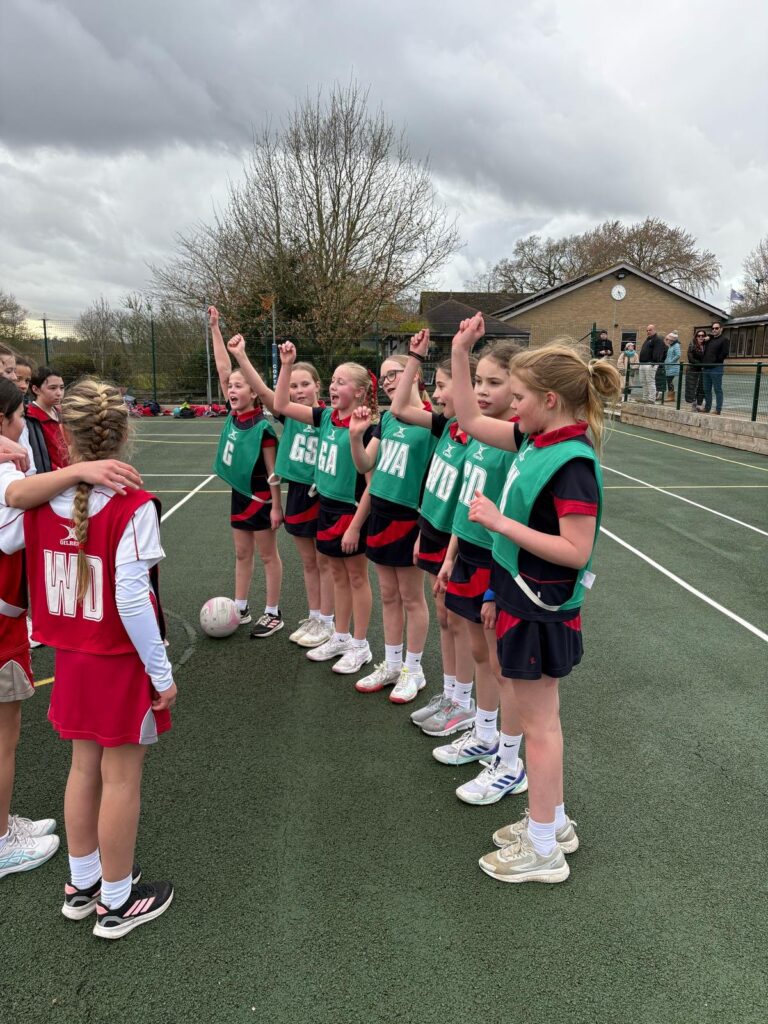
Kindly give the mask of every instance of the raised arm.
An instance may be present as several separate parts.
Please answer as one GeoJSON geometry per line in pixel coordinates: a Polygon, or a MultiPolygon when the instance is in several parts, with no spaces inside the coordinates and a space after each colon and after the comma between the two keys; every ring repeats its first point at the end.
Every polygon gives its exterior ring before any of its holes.
{"type": "Polygon", "coordinates": [[[256,393],[260,401],[274,415],[274,405],[275,393],[267,384],[250,361],[246,352],[246,343],[242,335],[237,334],[228,341],[226,347],[229,353],[234,357],[243,376],[247,383],[256,393]]]}
{"type": "Polygon", "coordinates": [[[469,355],[475,343],[483,337],[485,332],[483,315],[479,313],[470,319],[462,321],[452,343],[452,373],[454,405],[460,428],[477,440],[497,448],[516,451],[514,430],[511,424],[483,416],[477,403],[472,384],[469,363],[469,355]]]}
{"type": "Polygon", "coordinates": [[[428,351],[430,338],[428,328],[411,337],[410,344],[409,357],[392,399],[391,412],[399,419],[407,423],[430,428],[432,423],[432,414],[419,407],[411,404],[412,389],[420,368],[428,351]]]}
{"type": "Polygon", "coordinates": [[[363,437],[370,424],[370,410],[365,406],[360,406],[353,411],[349,426],[350,444],[350,449],[355,467],[359,473],[367,474],[371,472],[375,465],[380,444],[379,438],[372,437],[367,446],[363,445],[363,437]]]}
{"type": "Polygon", "coordinates": [[[311,407],[290,401],[290,378],[297,354],[294,344],[289,341],[278,346],[281,363],[281,367],[274,394],[274,414],[285,416],[310,425],[314,424],[313,411],[311,407]]]}
{"type": "Polygon", "coordinates": [[[44,504],[68,488],[81,482],[104,486],[122,494],[141,486],[142,482],[140,475],[131,465],[113,459],[87,462],[79,462],[58,470],[11,481],[5,490],[5,504],[12,508],[27,509],[44,504]]]}
{"type": "Polygon", "coordinates": [[[219,313],[217,308],[212,305],[207,310],[212,340],[214,360],[222,392],[226,396],[229,378],[232,368],[230,359],[219,325],[219,313]]]}

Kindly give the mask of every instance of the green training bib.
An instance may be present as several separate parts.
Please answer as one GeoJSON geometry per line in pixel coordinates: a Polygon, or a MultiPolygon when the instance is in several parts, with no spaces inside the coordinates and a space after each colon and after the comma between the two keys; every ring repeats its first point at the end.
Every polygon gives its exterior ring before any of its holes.
{"type": "Polygon", "coordinates": [[[264,435],[275,436],[275,432],[271,425],[263,418],[250,428],[241,429],[236,426],[231,413],[226,420],[219,440],[219,444],[213,467],[214,473],[240,493],[249,497],[253,497],[251,482],[252,472],[261,452],[264,435]]]}

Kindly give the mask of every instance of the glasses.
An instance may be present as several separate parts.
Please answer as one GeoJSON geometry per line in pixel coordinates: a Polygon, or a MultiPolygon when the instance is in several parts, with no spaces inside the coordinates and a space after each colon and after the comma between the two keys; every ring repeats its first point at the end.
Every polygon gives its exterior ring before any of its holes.
{"type": "Polygon", "coordinates": [[[698,333],[696,335],[697,338],[704,338],[706,335],[702,332],[698,333]]]}
{"type": "Polygon", "coordinates": [[[390,370],[386,373],[381,376],[381,380],[390,383],[396,380],[398,375],[404,372],[403,368],[398,369],[394,369],[390,370]]]}

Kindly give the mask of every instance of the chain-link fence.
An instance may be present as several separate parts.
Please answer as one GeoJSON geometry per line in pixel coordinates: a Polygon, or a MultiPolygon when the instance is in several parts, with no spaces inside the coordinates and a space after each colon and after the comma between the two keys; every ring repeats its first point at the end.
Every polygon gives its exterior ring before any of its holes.
{"type": "Polygon", "coordinates": [[[720,412],[724,415],[752,421],[768,422],[768,363],[748,363],[707,365],[683,363],[679,364],[679,374],[667,376],[667,364],[648,364],[626,369],[624,382],[623,401],[646,403],[658,402],[679,410],[702,412],[720,412]]]}

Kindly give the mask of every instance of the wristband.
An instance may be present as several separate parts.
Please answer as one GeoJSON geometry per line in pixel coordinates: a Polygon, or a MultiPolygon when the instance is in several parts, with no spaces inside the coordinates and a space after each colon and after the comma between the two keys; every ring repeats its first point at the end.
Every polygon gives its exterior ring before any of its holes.
{"type": "Polygon", "coordinates": [[[409,356],[416,359],[421,363],[425,363],[425,357],[414,351],[409,351],[409,356]]]}
{"type": "Polygon", "coordinates": [[[489,589],[485,593],[483,597],[483,602],[491,602],[495,601],[495,592],[489,589]]]}

